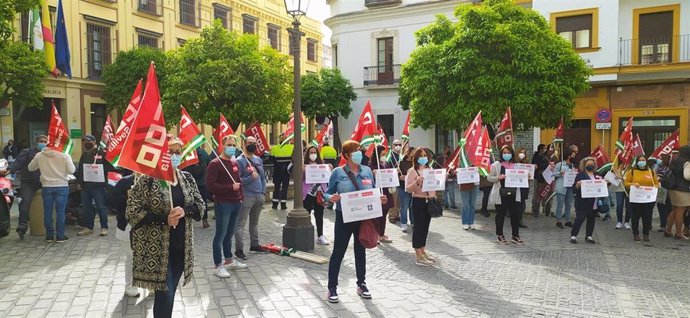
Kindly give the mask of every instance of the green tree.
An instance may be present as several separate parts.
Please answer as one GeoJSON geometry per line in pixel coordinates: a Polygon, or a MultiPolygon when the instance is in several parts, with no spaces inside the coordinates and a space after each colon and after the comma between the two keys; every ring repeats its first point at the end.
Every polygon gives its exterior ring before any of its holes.
{"type": "Polygon", "coordinates": [[[103,72],[102,77],[105,83],[104,94],[103,98],[106,102],[108,109],[116,109],[122,113],[126,108],[137,84],[140,79],[146,79],[149,66],[152,60],[156,66],[156,73],[159,81],[159,85],[162,95],[166,88],[164,84],[165,78],[167,74],[166,63],[167,58],[164,52],[160,50],[146,47],[140,47],[125,51],[119,52],[115,60],[112,64],[106,66],[103,72]]]}
{"type": "MultiPolygon", "coordinates": [[[[329,69],[325,68],[316,73],[309,73],[301,76],[301,102],[302,110],[307,117],[313,118],[317,116],[322,116],[329,117],[334,123],[334,136],[338,139],[338,133],[337,117],[347,117],[352,111],[351,102],[358,99],[349,80],[343,77],[341,73],[338,69],[329,69]]],[[[336,140],[336,146],[340,141],[336,140]]]]}
{"type": "Polygon", "coordinates": [[[13,24],[15,20],[17,12],[27,12],[31,9],[39,6],[39,0],[2,0],[0,3],[0,41],[7,41],[11,39],[15,29],[13,24]]]}
{"type": "Polygon", "coordinates": [[[569,43],[552,31],[547,22],[538,12],[515,5],[509,0],[487,0],[481,5],[459,5],[455,12],[458,22],[452,22],[444,16],[438,16],[436,21],[416,33],[418,46],[403,66],[400,87],[400,104],[411,111],[414,125],[427,129],[434,125],[441,128],[462,131],[480,109],[485,123],[498,123],[509,105],[511,109],[515,126],[548,128],[555,127],[562,116],[569,121],[573,111],[575,98],[590,89],[588,79],[592,71],[574,51],[569,43]]]}
{"type": "Polygon", "coordinates": [[[278,121],[287,122],[291,110],[290,106],[293,98],[292,75],[286,56],[267,46],[260,47],[258,37],[254,35],[240,34],[227,30],[216,20],[212,25],[204,28],[200,38],[190,40],[169,55],[168,64],[171,72],[166,79],[167,86],[164,99],[166,118],[179,119],[179,105],[184,105],[192,117],[199,122],[216,125],[220,111],[232,122],[242,122],[248,124],[255,122],[269,123],[278,121]]]}
{"type": "Polygon", "coordinates": [[[43,80],[47,74],[46,70],[47,66],[43,52],[35,52],[31,50],[27,44],[19,42],[5,41],[0,44],[0,107],[4,107],[11,101],[15,104],[30,107],[42,107],[43,92],[44,88],[43,80]]]}

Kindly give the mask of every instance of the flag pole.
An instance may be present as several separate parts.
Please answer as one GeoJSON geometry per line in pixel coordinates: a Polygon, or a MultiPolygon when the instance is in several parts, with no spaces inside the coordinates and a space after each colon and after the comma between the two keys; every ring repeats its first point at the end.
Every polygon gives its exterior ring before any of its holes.
{"type": "Polygon", "coordinates": [[[231,174],[220,157],[220,156],[215,150],[212,145],[207,141],[209,140],[205,140],[205,143],[209,145],[210,146],[212,151],[216,156],[219,160],[221,165],[224,169],[228,175],[231,179],[233,183],[238,183],[232,176],[231,174]]]}

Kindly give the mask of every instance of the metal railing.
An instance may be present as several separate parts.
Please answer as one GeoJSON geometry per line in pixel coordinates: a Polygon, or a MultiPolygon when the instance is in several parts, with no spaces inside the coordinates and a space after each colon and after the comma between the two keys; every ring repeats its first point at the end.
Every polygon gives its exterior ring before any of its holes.
{"type": "Polygon", "coordinates": [[[370,7],[376,6],[389,5],[398,4],[402,3],[402,0],[365,0],[365,6],[370,7]]]}
{"type": "Polygon", "coordinates": [[[161,16],[162,16],[162,6],[163,0],[138,0],[138,11],[154,15],[161,16]]]}
{"type": "Polygon", "coordinates": [[[690,62],[690,33],[684,35],[655,38],[633,39],[619,39],[619,48],[618,65],[622,66],[627,65],[638,65],[665,64],[681,62],[690,62]]]}
{"type": "Polygon", "coordinates": [[[364,81],[363,85],[366,86],[389,85],[394,85],[399,83],[400,79],[400,72],[401,64],[393,64],[395,65],[368,66],[364,68],[364,81]]]}

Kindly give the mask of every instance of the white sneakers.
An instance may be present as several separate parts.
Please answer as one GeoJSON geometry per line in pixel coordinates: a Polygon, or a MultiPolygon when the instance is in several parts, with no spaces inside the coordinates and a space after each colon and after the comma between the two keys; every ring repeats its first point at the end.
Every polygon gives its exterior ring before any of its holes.
{"type": "Polygon", "coordinates": [[[408,228],[407,224],[402,224],[401,226],[401,230],[403,233],[407,233],[408,229],[408,228]]]}
{"type": "Polygon", "coordinates": [[[243,269],[247,268],[247,266],[246,264],[239,261],[240,260],[235,259],[230,263],[228,264],[227,262],[224,266],[224,267],[230,270],[243,269]]]}
{"type": "Polygon", "coordinates": [[[108,229],[104,228],[102,228],[100,232],[100,236],[107,236],[108,234],[108,229]]]}
{"type": "Polygon", "coordinates": [[[133,286],[129,285],[128,285],[126,286],[125,287],[125,295],[129,296],[130,297],[138,297],[140,296],[140,292],[139,289],[133,286]]]}
{"type": "Polygon", "coordinates": [[[619,229],[623,228],[623,223],[619,222],[618,221],[615,227],[615,229],[619,229]]]}
{"type": "Polygon", "coordinates": [[[93,230],[86,228],[83,229],[77,233],[77,236],[87,236],[92,234],[93,232],[93,230]]]}
{"type": "Polygon", "coordinates": [[[321,235],[323,236],[318,237],[317,242],[317,244],[322,245],[329,245],[330,243],[325,236],[326,235],[321,235]]]}
{"type": "Polygon", "coordinates": [[[214,272],[214,275],[220,278],[227,278],[231,277],[231,275],[224,266],[216,266],[216,268],[214,272]]]}
{"type": "Polygon", "coordinates": [[[624,225],[624,226],[626,230],[630,230],[631,228],[630,222],[629,224],[627,221],[624,225]]]}
{"type": "Polygon", "coordinates": [[[463,225],[463,229],[467,231],[468,230],[470,230],[470,225],[463,225]]]}

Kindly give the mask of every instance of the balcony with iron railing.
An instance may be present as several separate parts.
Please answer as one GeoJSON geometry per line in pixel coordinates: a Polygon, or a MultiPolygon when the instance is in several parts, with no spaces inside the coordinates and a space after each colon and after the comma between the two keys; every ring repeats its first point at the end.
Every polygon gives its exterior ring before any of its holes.
{"type": "Polygon", "coordinates": [[[619,39],[619,49],[618,66],[639,65],[661,65],[666,64],[690,62],[690,34],[676,36],[656,38],[636,39],[619,39]]]}
{"type": "Polygon", "coordinates": [[[370,66],[364,67],[363,80],[364,78],[363,85],[366,87],[370,87],[392,85],[398,85],[400,80],[400,72],[401,64],[391,64],[393,65],[370,66]]]}
{"type": "Polygon", "coordinates": [[[394,5],[401,4],[403,0],[365,0],[365,6],[369,8],[373,7],[390,5],[394,5]]]}

